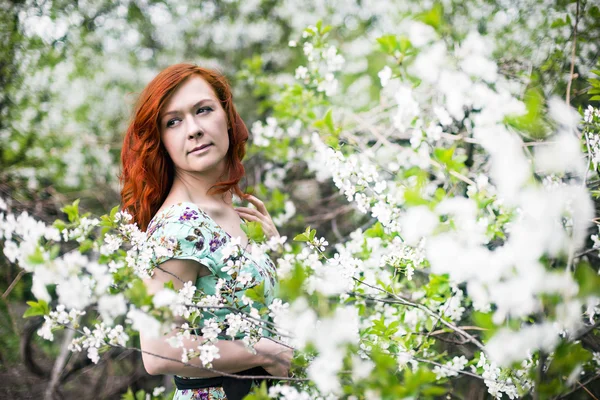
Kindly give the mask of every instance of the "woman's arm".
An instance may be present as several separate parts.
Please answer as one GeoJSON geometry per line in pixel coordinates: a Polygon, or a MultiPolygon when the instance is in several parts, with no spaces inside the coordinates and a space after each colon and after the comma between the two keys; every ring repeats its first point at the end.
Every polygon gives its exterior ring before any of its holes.
{"type": "MultiPolygon", "coordinates": [[[[188,362],[201,368],[186,366],[179,362],[170,360],[181,360],[182,350],[171,347],[165,340],[169,337],[176,335],[176,331],[161,337],[150,337],[140,330],[140,340],[144,367],[150,375],[167,374],[173,374],[191,377],[210,377],[220,375],[203,369],[199,358],[192,359],[188,362]],[[148,353],[156,354],[161,357],[154,356],[148,353]]],[[[215,345],[219,348],[220,358],[213,360],[213,369],[223,372],[232,373],[238,372],[258,366],[270,367],[277,361],[268,355],[278,353],[282,350],[277,348],[278,344],[262,338],[255,347],[257,355],[250,353],[245,347],[242,341],[218,340],[215,345]]],[[[197,262],[190,260],[173,259],[161,264],[159,269],[155,269],[153,277],[145,281],[149,293],[154,294],[164,288],[164,283],[172,280],[175,290],[182,289],[184,283],[190,281],[195,282],[200,273],[205,274],[209,272],[206,268],[197,262]]],[[[197,340],[183,339],[184,347],[189,349],[197,347],[203,338],[198,336],[197,340]]]]}

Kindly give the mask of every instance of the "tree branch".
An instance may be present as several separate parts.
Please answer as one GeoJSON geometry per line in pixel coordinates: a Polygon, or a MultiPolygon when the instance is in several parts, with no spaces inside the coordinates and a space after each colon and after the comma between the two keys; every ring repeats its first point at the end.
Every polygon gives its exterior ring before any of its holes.
{"type": "Polygon", "coordinates": [[[570,96],[572,81],[574,77],[574,67],[576,54],[577,36],[577,29],[579,18],[580,0],[577,0],[576,7],[576,19],[575,24],[573,30],[573,41],[571,57],[571,62],[569,78],[567,86],[566,101],[567,105],[570,105],[570,96]]]}

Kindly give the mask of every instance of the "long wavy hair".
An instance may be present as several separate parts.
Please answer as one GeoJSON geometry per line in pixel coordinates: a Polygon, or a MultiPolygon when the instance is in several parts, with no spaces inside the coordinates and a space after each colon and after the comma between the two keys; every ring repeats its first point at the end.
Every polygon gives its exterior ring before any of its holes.
{"type": "Polygon", "coordinates": [[[221,73],[191,64],[182,63],[170,66],[159,73],[145,88],[140,95],[130,124],[126,132],[121,155],[122,169],[120,180],[122,185],[121,196],[121,207],[130,213],[140,229],[146,230],[151,219],[163,203],[172,187],[175,174],[175,167],[162,142],[159,127],[158,114],[170,96],[185,80],[194,75],[202,77],[213,89],[221,103],[231,127],[228,131],[229,141],[229,148],[226,158],[226,170],[220,181],[210,188],[209,194],[220,194],[232,191],[243,199],[247,196],[239,188],[239,183],[245,173],[242,160],[246,152],[245,146],[248,139],[248,129],[234,107],[230,85],[221,73]]]}

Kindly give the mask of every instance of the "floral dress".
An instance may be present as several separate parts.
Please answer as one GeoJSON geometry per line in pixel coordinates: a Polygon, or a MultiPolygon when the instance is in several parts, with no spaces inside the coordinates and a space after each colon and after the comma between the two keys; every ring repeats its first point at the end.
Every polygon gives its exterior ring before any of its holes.
{"type": "MultiPolygon", "coordinates": [[[[211,274],[197,278],[196,287],[199,292],[207,296],[215,295],[218,282],[221,287],[229,288],[228,303],[235,305],[244,311],[250,312],[251,308],[248,304],[248,298],[244,296],[245,291],[251,288],[261,287],[264,294],[264,305],[253,301],[252,306],[259,310],[270,304],[273,300],[277,289],[276,268],[266,253],[256,254],[238,246],[236,251],[233,251],[235,240],[210,217],[193,203],[183,202],[168,207],[157,213],[148,225],[147,234],[149,239],[166,251],[155,251],[151,261],[156,265],[171,259],[183,259],[196,261],[207,267],[211,274]],[[233,263],[240,260],[244,262],[233,263]]],[[[200,399],[204,400],[227,399],[223,387],[209,387],[211,388],[177,390],[174,399],[179,400],[200,399]]],[[[211,311],[210,315],[203,313],[206,317],[214,317],[219,323],[225,323],[226,318],[231,311],[223,309],[211,311]]],[[[232,339],[221,333],[218,339],[232,339]]],[[[267,319],[269,314],[265,312],[261,318],[267,319]]],[[[263,331],[263,336],[269,336],[269,332],[263,331]]]]}

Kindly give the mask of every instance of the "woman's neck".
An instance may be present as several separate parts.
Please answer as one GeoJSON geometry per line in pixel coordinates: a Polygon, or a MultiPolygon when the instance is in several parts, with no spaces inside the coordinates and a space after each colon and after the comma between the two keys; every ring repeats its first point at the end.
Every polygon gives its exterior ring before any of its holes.
{"type": "Polygon", "coordinates": [[[219,177],[207,175],[198,175],[183,172],[185,173],[177,173],[167,199],[175,202],[188,201],[201,206],[208,206],[231,205],[232,199],[231,192],[216,194],[208,194],[208,191],[219,181],[219,177]]]}

